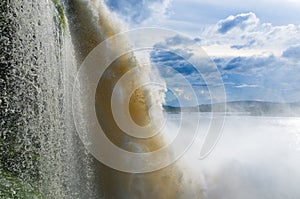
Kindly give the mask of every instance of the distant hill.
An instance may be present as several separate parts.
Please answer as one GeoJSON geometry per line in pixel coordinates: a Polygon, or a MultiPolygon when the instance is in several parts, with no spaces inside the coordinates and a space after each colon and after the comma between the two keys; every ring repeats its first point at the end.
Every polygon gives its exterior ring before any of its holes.
{"type": "MultiPolygon", "coordinates": [[[[300,116],[300,102],[290,103],[280,103],[260,101],[232,101],[226,103],[226,112],[229,114],[235,114],[240,113],[249,115],[272,116],[300,116]]],[[[225,112],[224,107],[224,103],[219,103],[212,105],[210,104],[204,104],[196,106],[186,107],[178,107],[164,105],[164,111],[171,113],[186,112],[211,112],[213,106],[217,112],[225,112]]]]}

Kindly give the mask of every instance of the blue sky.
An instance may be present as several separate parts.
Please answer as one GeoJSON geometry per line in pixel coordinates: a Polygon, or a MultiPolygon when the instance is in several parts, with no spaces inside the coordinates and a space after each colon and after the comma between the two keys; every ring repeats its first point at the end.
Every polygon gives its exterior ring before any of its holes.
{"type": "MultiPolygon", "coordinates": [[[[176,37],[168,40],[177,42],[174,49],[174,44],[166,41],[164,46],[177,50],[185,51],[192,59],[198,56],[192,45],[200,45],[214,62],[218,68],[224,81],[228,101],[241,100],[256,100],[286,102],[300,101],[300,17],[299,13],[300,7],[300,1],[294,0],[280,0],[240,1],[236,0],[228,1],[196,0],[150,0],[146,1],[134,0],[106,0],[108,7],[119,15],[131,27],[155,26],[172,29],[187,34],[191,39],[176,37]]],[[[184,93],[184,89],[177,80],[172,81],[172,74],[166,72],[168,66],[183,74],[190,81],[197,93],[200,103],[209,103],[209,94],[201,76],[195,72],[190,64],[170,51],[166,50],[152,53],[152,60],[158,67],[164,77],[168,79],[167,85],[189,105],[189,93],[184,93]]],[[[174,98],[168,93],[167,102],[172,105],[174,98]]]]}

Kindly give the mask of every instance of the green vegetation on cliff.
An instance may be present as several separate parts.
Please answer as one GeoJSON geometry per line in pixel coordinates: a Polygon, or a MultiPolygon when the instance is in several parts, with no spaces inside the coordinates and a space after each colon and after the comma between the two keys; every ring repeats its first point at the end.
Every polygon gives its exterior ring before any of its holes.
{"type": "Polygon", "coordinates": [[[20,198],[24,199],[41,198],[45,198],[42,194],[37,191],[29,184],[24,182],[18,178],[8,172],[3,171],[0,167],[0,198],[20,198]]]}
{"type": "Polygon", "coordinates": [[[59,21],[60,27],[63,31],[65,31],[67,26],[64,10],[63,6],[61,2],[61,0],[52,0],[53,3],[55,7],[57,12],[57,16],[59,21]]]}

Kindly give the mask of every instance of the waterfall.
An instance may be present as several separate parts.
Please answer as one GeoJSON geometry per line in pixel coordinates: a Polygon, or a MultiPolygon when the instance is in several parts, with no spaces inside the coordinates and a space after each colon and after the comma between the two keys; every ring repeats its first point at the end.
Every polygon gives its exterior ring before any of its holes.
{"type": "MultiPolygon", "coordinates": [[[[114,19],[114,15],[110,13],[103,1],[93,0],[67,0],[62,3],[58,0],[50,0],[16,1],[4,0],[1,3],[1,20],[0,24],[1,36],[1,54],[0,58],[1,66],[1,118],[5,118],[1,123],[1,150],[0,171],[6,172],[26,183],[44,197],[49,198],[116,198],[120,199],[149,198],[161,199],[166,198],[191,198],[198,195],[188,184],[179,164],[172,165],[160,170],[148,173],[134,174],[118,171],[103,164],[94,159],[84,147],[77,135],[72,116],[72,99],[73,85],[79,66],[92,49],[109,37],[126,29],[126,25],[114,19]],[[66,12],[65,17],[63,6],[66,12]]],[[[112,93],[113,88],[119,78],[132,68],[142,63],[130,52],[116,60],[106,72],[107,78],[99,82],[96,96],[96,110],[99,121],[103,124],[109,138],[114,144],[129,151],[136,152],[140,150],[146,152],[155,150],[163,146],[165,138],[159,135],[143,140],[135,139],[124,134],[114,122],[110,105],[110,96],[101,93],[112,93]]],[[[133,93],[129,105],[130,112],[133,120],[141,126],[148,124],[150,119],[148,111],[149,105],[156,100],[149,90],[140,88],[133,93]]],[[[141,81],[149,76],[150,68],[144,68],[143,75],[139,77],[135,76],[133,81],[141,81]]],[[[10,197],[20,196],[19,191],[11,191],[10,197]]],[[[110,49],[117,49],[119,44],[111,44],[110,49]]],[[[10,189],[15,190],[12,182],[10,189]]]]}
{"type": "MultiPolygon", "coordinates": [[[[125,173],[108,167],[101,163],[98,166],[100,172],[98,172],[103,182],[105,198],[132,198],[155,198],[159,199],[168,198],[190,198],[199,197],[199,191],[192,190],[192,186],[187,184],[188,179],[181,169],[179,163],[154,172],[138,174],[125,173]]],[[[96,104],[96,112],[101,126],[104,130],[107,137],[116,145],[128,151],[137,152],[151,152],[157,150],[165,145],[165,138],[159,134],[147,139],[140,139],[129,136],[121,130],[115,122],[111,108],[111,94],[119,79],[134,67],[143,65],[142,61],[137,58],[133,53],[128,53],[123,55],[113,62],[105,72],[100,80],[95,94],[96,104]]],[[[78,0],[68,1],[69,11],[68,10],[71,33],[79,63],[99,44],[106,39],[122,31],[126,31],[126,26],[116,19],[116,17],[108,10],[103,1],[93,0],[94,1],[78,0]]],[[[150,90],[139,88],[133,92],[129,104],[123,103],[120,98],[120,110],[124,106],[128,106],[132,119],[141,126],[148,124],[150,120],[148,110],[150,104],[158,100],[152,99],[155,95],[150,94],[150,90]]],[[[149,78],[151,68],[141,67],[141,73],[131,76],[131,81],[136,82],[142,82],[144,78],[149,78]]],[[[110,42],[108,47],[112,51],[116,51],[122,45],[126,45],[126,40],[118,43],[110,42]]],[[[122,90],[126,93],[129,89],[123,86],[122,90]]],[[[152,157],[152,161],[156,161],[156,157],[152,157]]],[[[82,89],[89,89],[83,85],[82,89]]],[[[167,154],[164,158],[170,158],[167,154]]]]}
{"type": "MultiPolygon", "coordinates": [[[[1,66],[1,133],[1,152],[1,170],[10,173],[34,187],[47,198],[81,198],[86,197],[93,198],[98,190],[93,188],[95,179],[92,166],[93,160],[84,149],[76,133],[73,122],[71,108],[71,101],[72,83],[76,75],[77,69],[71,37],[63,14],[62,5],[57,1],[40,0],[26,1],[14,1],[6,0],[1,2],[1,20],[0,24],[1,36],[1,54],[0,58],[1,66]]],[[[14,184],[10,182],[12,187],[8,187],[11,191],[11,197],[20,197],[20,190],[14,190],[14,184]]],[[[9,197],[8,195],[0,195],[4,197],[9,197]]]]}

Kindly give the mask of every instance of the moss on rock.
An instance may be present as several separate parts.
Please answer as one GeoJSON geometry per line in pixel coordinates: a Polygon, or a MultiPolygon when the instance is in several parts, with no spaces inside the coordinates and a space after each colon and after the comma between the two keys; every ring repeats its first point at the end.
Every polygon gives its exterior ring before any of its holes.
{"type": "Polygon", "coordinates": [[[63,6],[61,2],[61,0],[52,0],[53,3],[57,12],[57,16],[59,21],[60,27],[63,31],[65,31],[67,26],[66,17],[65,19],[65,14],[63,6]]]}
{"type": "Polygon", "coordinates": [[[40,192],[36,190],[29,184],[24,182],[18,178],[8,172],[6,172],[1,169],[0,170],[0,198],[21,198],[26,199],[39,198],[43,199],[45,198],[40,192]]]}

